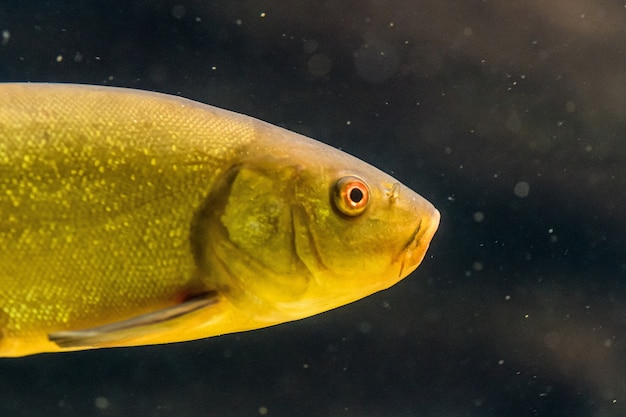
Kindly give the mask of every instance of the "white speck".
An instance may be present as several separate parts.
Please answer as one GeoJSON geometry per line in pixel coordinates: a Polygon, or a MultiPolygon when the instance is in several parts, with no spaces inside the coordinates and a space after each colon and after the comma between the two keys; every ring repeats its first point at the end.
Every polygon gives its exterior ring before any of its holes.
{"type": "Polygon", "coordinates": [[[10,39],[10,32],[7,30],[3,30],[2,33],[2,39],[1,44],[4,45],[8,44],[8,43],[10,39]]]}
{"type": "Polygon", "coordinates": [[[235,23],[237,26],[241,26],[243,22],[242,21],[241,19],[237,19],[236,18],[235,23]]]}
{"type": "Polygon", "coordinates": [[[63,57],[62,55],[58,55],[56,58],[56,62],[60,63],[61,62],[63,61],[63,57]]]}
{"type": "Polygon", "coordinates": [[[261,18],[265,18],[266,17],[266,13],[265,12],[261,12],[260,15],[261,18]]]}

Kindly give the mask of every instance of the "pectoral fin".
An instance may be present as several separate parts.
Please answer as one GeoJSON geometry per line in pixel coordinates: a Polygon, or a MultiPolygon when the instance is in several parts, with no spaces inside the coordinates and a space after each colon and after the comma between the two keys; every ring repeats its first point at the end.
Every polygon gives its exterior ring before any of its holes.
{"type": "Polygon", "coordinates": [[[181,317],[211,306],[219,302],[219,296],[215,291],[202,294],[189,299],[177,305],[138,316],[122,321],[86,329],[56,332],[48,335],[49,340],[62,348],[77,348],[125,345],[124,341],[149,337],[150,335],[167,329],[169,323],[181,317]]]}

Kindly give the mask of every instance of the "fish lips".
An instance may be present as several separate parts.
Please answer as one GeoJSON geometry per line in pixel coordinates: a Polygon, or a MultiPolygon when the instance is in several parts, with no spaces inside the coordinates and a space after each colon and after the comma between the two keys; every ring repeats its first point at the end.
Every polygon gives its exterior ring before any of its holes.
{"type": "Polygon", "coordinates": [[[399,278],[401,279],[407,276],[417,268],[423,259],[433,237],[438,228],[440,220],[440,215],[439,211],[433,208],[433,211],[430,217],[422,218],[401,250],[397,258],[400,263],[399,278]]]}

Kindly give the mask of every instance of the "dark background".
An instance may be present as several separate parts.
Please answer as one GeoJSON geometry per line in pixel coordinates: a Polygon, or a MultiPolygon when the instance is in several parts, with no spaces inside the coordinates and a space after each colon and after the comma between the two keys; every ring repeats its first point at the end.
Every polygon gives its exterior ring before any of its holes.
{"type": "Polygon", "coordinates": [[[273,328],[176,345],[104,350],[0,360],[0,416],[242,416],[451,417],[470,416],[609,417],[626,416],[626,5],[621,1],[597,0],[466,0],[104,1],[0,1],[0,81],[48,81],[117,85],[177,94],[261,118],[337,146],[391,173],[434,203],[442,213],[441,227],[422,266],[413,275],[391,289],[329,313],[273,328]]]}

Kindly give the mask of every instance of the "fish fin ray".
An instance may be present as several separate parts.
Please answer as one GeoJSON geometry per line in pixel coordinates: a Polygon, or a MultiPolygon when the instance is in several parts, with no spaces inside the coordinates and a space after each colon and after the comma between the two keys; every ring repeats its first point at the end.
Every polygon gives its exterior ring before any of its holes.
{"type": "Polygon", "coordinates": [[[216,291],[211,291],[190,298],[176,305],[120,321],[91,328],[77,330],[61,331],[48,334],[49,340],[62,348],[100,347],[120,345],[120,342],[133,338],[145,336],[161,330],[163,324],[205,308],[209,307],[219,302],[219,297],[216,291]]]}

